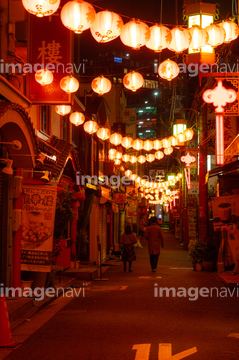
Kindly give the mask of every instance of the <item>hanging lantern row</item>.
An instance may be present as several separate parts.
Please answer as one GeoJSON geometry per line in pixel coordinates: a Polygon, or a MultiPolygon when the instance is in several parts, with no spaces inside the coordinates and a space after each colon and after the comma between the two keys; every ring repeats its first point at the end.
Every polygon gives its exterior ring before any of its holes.
{"type": "MultiPolygon", "coordinates": [[[[170,30],[165,26],[156,24],[150,27],[144,22],[134,19],[124,24],[121,16],[116,13],[109,11],[101,11],[97,13],[91,3],[81,0],[69,1],[62,7],[60,17],[63,24],[66,28],[79,34],[88,29],[90,29],[92,35],[97,42],[104,43],[111,41],[119,37],[124,45],[131,47],[134,49],[140,49],[143,45],[157,52],[161,51],[166,48],[177,53],[185,50],[190,47],[196,51],[206,45],[215,47],[225,42],[230,42],[234,40],[239,36],[237,23],[228,20],[217,24],[212,24],[203,29],[196,26],[188,29],[177,26],[170,30]]],[[[22,0],[23,7],[30,13],[40,17],[52,15],[59,8],[60,0],[22,0]]]]}
{"type": "Polygon", "coordinates": [[[147,193],[151,192],[155,194],[155,193],[159,193],[160,190],[162,192],[170,186],[174,185],[182,178],[182,174],[180,173],[179,173],[169,181],[161,182],[150,182],[144,179],[143,179],[136,174],[133,174],[131,170],[127,170],[126,172],[125,170],[125,176],[129,177],[132,181],[134,181],[141,186],[141,191],[145,191],[147,193]]]}
{"type": "MultiPolygon", "coordinates": [[[[60,86],[62,90],[66,92],[68,94],[76,92],[79,88],[79,81],[75,78],[72,76],[67,76],[63,78],[62,78],[60,82],[60,86]]],[[[43,86],[51,84],[53,81],[53,75],[51,71],[44,69],[39,69],[35,74],[35,80],[40,84],[43,86]]]]}

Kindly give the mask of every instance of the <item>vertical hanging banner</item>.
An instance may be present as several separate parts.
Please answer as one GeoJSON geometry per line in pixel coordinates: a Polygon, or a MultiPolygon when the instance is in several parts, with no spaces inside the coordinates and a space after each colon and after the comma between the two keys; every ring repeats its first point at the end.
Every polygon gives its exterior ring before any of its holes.
{"type": "Polygon", "coordinates": [[[49,272],[51,267],[51,260],[53,241],[54,226],[57,191],[57,187],[48,185],[23,185],[23,192],[22,215],[22,228],[21,251],[21,270],[32,271],[49,272]]]}
{"type": "Polygon", "coordinates": [[[65,104],[70,103],[71,96],[60,88],[60,80],[66,76],[72,74],[76,71],[73,67],[71,56],[71,32],[64,27],[60,19],[59,13],[55,15],[39,18],[35,16],[30,16],[29,43],[28,54],[29,62],[28,85],[28,98],[34,103],[38,103],[65,104]],[[53,75],[53,81],[51,84],[43,86],[35,80],[35,76],[36,70],[45,69],[51,71],[53,75]]]}

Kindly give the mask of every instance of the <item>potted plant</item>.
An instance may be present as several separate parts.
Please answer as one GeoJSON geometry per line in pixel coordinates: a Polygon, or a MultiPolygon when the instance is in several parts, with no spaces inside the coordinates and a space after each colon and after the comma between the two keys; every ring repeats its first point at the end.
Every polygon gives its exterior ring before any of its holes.
{"type": "Polygon", "coordinates": [[[214,236],[209,236],[203,240],[203,247],[204,245],[203,252],[203,260],[202,264],[204,272],[205,271],[212,271],[213,269],[214,264],[216,260],[217,254],[217,249],[216,242],[214,236]]]}
{"type": "Polygon", "coordinates": [[[203,256],[204,252],[204,247],[203,242],[196,239],[196,240],[191,242],[189,246],[189,255],[190,255],[192,259],[193,269],[199,271],[203,270],[202,269],[203,256]]]}

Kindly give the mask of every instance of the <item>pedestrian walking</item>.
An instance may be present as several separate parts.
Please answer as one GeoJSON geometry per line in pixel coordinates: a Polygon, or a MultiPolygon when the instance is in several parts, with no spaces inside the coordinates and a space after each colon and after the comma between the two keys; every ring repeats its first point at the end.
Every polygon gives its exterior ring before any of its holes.
{"type": "Polygon", "coordinates": [[[157,217],[152,217],[151,220],[151,225],[147,227],[145,232],[145,236],[148,241],[148,248],[150,259],[150,264],[153,272],[155,272],[157,267],[158,259],[160,254],[161,246],[164,247],[164,240],[162,231],[159,225],[158,226],[158,221],[157,217]]]}
{"type": "Polygon", "coordinates": [[[136,260],[136,257],[135,248],[134,244],[137,243],[137,239],[136,235],[132,232],[131,227],[130,225],[126,225],[124,235],[123,233],[120,239],[120,242],[122,246],[122,260],[124,263],[124,271],[126,271],[127,270],[126,267],[127,261],[129,264],[128,269],[128,272],[132,272],[131,265],[132,267],[132,261],[136,260]]]}

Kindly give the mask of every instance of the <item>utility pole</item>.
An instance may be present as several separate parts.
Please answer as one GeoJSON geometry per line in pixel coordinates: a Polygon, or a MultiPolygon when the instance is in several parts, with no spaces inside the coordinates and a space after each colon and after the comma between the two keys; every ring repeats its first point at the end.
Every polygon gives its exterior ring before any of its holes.
{"type": "Polygon", "coordinates": [[[207,133],[207,107],[208,106],[204,105],[201,111],[199,119],[199,223],[198,221],[199,229],[199,240],[203,240],[207,238],[208,228],[208,197],[207,184],[205,183],[205,179],[207,171],[207,145],[206,141],[207,133]]]}

